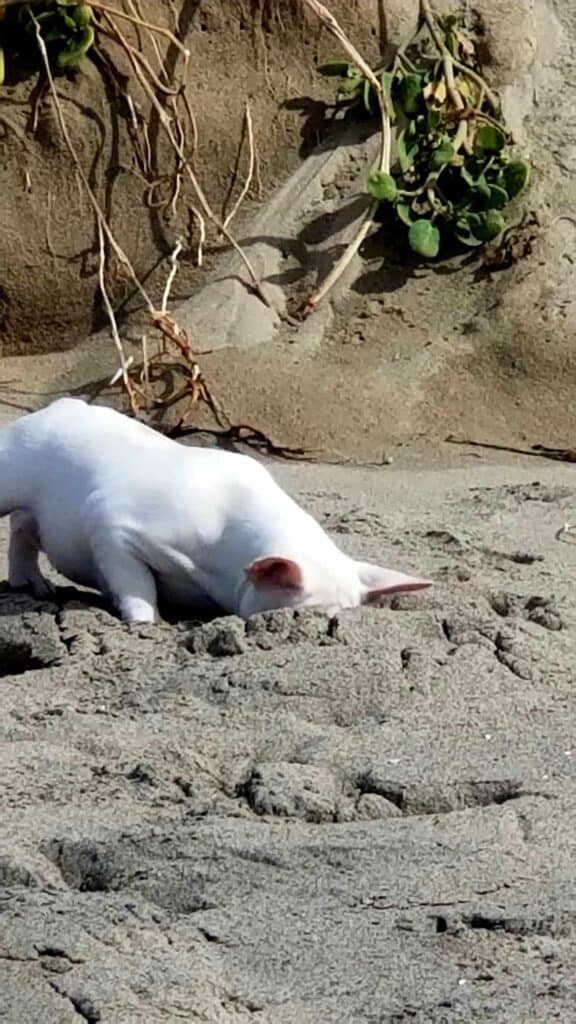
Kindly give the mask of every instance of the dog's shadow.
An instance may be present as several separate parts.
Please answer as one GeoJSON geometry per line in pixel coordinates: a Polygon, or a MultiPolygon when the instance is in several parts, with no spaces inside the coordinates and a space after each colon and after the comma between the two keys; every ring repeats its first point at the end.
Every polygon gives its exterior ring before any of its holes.
{"type": "MultiPolygon", "coordinates": [[[[36,598],[28,589],[11,587],[7,582],[0,582],[0,616],[11,616],[48,611],[53,614],[82,609],[86,613],[100,611],[107,613],[116,622],[121,622],[118,612],[105,596],[96,591],[84,590],[71,585],[55,585],[50,596],[42,599],[36,598]]],[[[226,611],[215,603],[208,600],[200,605],[182,604],[159,599],[159,621],[173,626],[183,622],[205,623],[226,615],[226,611]]]]}

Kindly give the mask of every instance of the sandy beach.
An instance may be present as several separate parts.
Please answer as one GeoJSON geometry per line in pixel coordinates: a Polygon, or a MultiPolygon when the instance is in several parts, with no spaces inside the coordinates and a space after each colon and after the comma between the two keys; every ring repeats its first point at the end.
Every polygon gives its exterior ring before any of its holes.
{"type": "MultiPolygon", "coordinates": [[[[576,804],[576,719],[573,714],[576,645],[575,545],[554,535],[576,512],[574,470],[534,461],[505,466],[468,458],[468,467],[436,471],[356,470],[314,466],[274,466],[278,478],[319,518],[347,551],[432,576],[436,586],[424,595],[399,596],[386,607],[344,612],[335,619],[280,611],[245,623],[230,617],[206,624],[123,626],[94,595],[59,589],[57,605],[2,591],[0,598],[2,836],[1,840],[0,1007],[9,1024],[96,1022],[258,1021],[282,1024],[328,1021],[511,1022],[571,1020],[574,999],[576,804]]],[[[2,522],[2,561],[7,530],[2,522]]]]}

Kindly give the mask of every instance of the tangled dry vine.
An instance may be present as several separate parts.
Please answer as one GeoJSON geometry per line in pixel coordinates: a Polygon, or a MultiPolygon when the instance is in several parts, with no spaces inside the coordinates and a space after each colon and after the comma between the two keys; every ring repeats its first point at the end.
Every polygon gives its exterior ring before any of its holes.
{"type": "MultiPolygon", "coordinates": [[[[61,133],[83,188],[95,214],[99,252],[98,275],[101,294],[119,361],[119,369],[110,384],[122,383],[133,416],[139,417],[153,409],[168,408],[182,401],[184,405],[177,428],[184,430],[196,402],[203,402],[209,407],[220,429],[229,432],[234,429],[225,413],[212,394],[198,361],[195,347],[188,331],[180,326],[168,308],[171,290],[178,268],[178,257],[183,244],[178,241],[169,259],[169,270],[160,308],[156,306],[137,274],[125,250],[118,240],[84,170],[68,129],[40,16],[32,4],[23,5],[23,0],[7,0],[5,7],[20,5],[33,28],[45,78],[44,87],[50,94],[61,133]],[[127,356],[107,286],[109,253],[115,257],[140,296],[148,312],[158,342],[150,347],[145,334],[142,339],[141,358],[127,356]],[[176,382],[173,387],[166,387],[167,378],[176,382]]],[[[97,44],[107,38],[121,48],[128,59],[136,80],[156,113],[176,159],[175,168],[163,204],[176,211],[183,175],[191,182],[195,201],[191,208],[199,228],[196,255],[198,265],[202,264],[207,220],[240,256],[248,273],[250,285],[262,302],[269,304],[263,288],[246,254],[229,229],[250,189],[255,165],[254,134],[249,104],[245,109],[245,134],[248,150],[248,170],[239,194],[226,217],[219,217],[210,204],[193,168],[193,159],[198,137],[196,121],[186,89],[189,51],[171,31],[142,18],[135,0],[127,0],[130,12],[96,1],[91,6],[98,14],[95,50],[111,73],[115,72],[109,57],[97,44]],[[149,42],[161,62],[156,36],[164,37],[176,48],[182,59],[182,68],[177,80],[169,81],[163,72],[155,72],[139,47],[132,44],[116,20],[117,18],[147,32],[149,42]]],[[[150,205],[160,205],[156,195],[163,182],[153,178],[151,152],[146,123],[129,91],[124,91],[124,99],[129,111],[132,141],[150,205]]]]}

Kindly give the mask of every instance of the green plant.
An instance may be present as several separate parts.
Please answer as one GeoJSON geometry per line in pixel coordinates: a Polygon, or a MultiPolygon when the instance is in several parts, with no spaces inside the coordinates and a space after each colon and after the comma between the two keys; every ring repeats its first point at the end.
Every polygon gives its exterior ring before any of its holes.
{"type": "MultiPolygon", "coordinates": [[[[431,9],[428,0],[421,0],[421,24],[415,38],[397,54],[392,66],[376,71],[389,107],[393,125],[395,157],[390,174],[373,170],[366,185],[372,198],[387,206],[407,231],[408,242],[413,251],[425,259],[434,259],[449,241],[474,249],[497,237],[505,227],[503,209],[529,184],[530,168],[526,161],[514,158],[511,149],[512,140],[501,115],[499,101],[480,75],[474,41],[466,31],[461,18],[453,14],[438,17],[431,9]],[[423,39],[422,28],[428,29],[423,39]]],[[[372,114],[377,107],[373,87],[354,63],[337,59],[318,68],[322,75],[339,79],[338,95],[345,105],[372,114]]]]}
{"type": "Polygon", "coordinates": [[[35,22],[39,25],[42,37],[46,45],[51,65],[56,68],[64,69],[76,67],[94,42],[93,12],[90,5],[73,0],[32,0],[32,2],[19,4],[7,8],[0,5],[0,18],[3,23],[2,29],[3,45],[0,49],[0,85],[4,78],[4,51],[15,44],[22,50],[22,44],[33,53],[37,52],[37,42],[35,34],[35,22]]]}

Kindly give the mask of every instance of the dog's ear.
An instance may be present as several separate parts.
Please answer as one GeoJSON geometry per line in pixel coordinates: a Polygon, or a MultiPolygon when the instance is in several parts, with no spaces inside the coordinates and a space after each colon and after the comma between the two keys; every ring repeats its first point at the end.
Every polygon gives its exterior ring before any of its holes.
{"type": "Polygon", "coordinates": [[[255,560],[244,570],[247,578],[257,587],[268,587],[266,588],[296,590],[302,588],[303,580],[302,572],[299,565],[292,560],[282,557],[269,556],[255,560]]]}
{"type": "Polygon", "coordinates": [[[397,593],[414,591],[426,588],[432,585],[432,581],[424,578],[412,576],[393,570],[388,569],[369,563],[357,562],[358,572],[362,588],[362,603],[372,603],[383,597],[397,593]]]}

